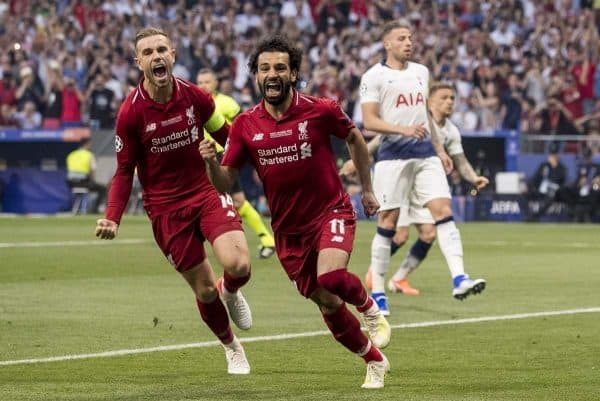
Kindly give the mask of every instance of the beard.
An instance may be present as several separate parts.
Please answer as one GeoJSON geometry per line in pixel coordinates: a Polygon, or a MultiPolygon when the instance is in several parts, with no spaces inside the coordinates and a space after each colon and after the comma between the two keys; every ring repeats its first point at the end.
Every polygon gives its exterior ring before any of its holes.
{"type": "Polygon", "coordinates": [[[285,102],[290,92],[292,84],[290,80],[279,77],[277,78],[268,80],[266,79],[261,83],[259,83],[259,90],[264,100],[268,103],[273,106],[278,106],[285,102]],[[269,93],[271,92],[277,92],[275,93],[269,93]]]}

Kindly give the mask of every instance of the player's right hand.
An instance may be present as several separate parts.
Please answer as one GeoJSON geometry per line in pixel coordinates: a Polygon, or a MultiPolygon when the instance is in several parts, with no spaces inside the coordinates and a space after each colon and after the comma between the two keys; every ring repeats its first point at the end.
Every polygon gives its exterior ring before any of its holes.
{"type": "Polygon", "coordinates": [[[403,127],[400,131],[401,134],[405,136],[412,137],[413,137],[420,140],[424,139],[427,135],[427,131],[423,122],[415,125],[403,127]]]}
{"type": "Polygon", "coordinates": [[[366,216],[370,217],[376,214],[380,207],[380,205],[375,196],[373,192],[369,192],[365,191],[362,195],[362,203],[364,211],[366,216]]]}
{"type": "Polygon", "coordinates": [[[95,232],[96,236],[102,239],[106,239],[110,240],[115,238],[117,234],[118,228],[118,224],[114,221],[102,218],[97,220],[97,224],[95,232]]]}
{"type": "Polygon", "coordinates": [[[209,161],[215,159],[216,159],[217,153],[216,142],[213,140],[207,139],[205,138],[200,142],[199,147],[199,151],[202,157],[205,161],[209,161]]]}
{"type": "Polygon", "coordinates": [[[352,159],[345,161],[344,163],[339,171],[339,175],[342,176],[346,176],[346,177],[354,174],[358,171],[357,170],[352,159]]]}

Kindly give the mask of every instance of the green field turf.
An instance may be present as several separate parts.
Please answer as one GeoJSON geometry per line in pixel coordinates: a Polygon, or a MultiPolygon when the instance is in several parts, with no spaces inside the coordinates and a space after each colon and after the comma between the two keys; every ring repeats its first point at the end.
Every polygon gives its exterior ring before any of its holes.
{"type": "MultiPolygon", "coordinates": [[[[393,400],[600,400],[600,225],[461,224],[468,273],[489,280],[485,293],[460,303],[451,297],[451,279],[437,245],[426,262],[411,277],[412,284],[423,292],[419,298],[390,294],[392,342],[385,352],[393,367],[383,390],[361,390],[366,367],[359,358],[347,352],[328,335],[318,334],[326,329],[316,308],[297,294],[275,258],[265,261],[253,259],[253,277],[244,292],[253,309],[254,327],[237,335],[254,340],[244,345],[253,371],[248,377],[227,376],[223,349],[216,345],[111,357],[9,365],[5,362],[214,341],[214,337],[200,320],[191,291],[172,269],[153,242],[147,218],[126,216],[117,240],[105,243],[93,237],[95,216],[68,218],[0,218],[0,401],[30,400],[393,400]],[[587,309],[591,312],[514,318],[508,315],[587,309]],[[288,339],[259,339],[280,334],[298,334],[288,339]],[[487,318],[477,323],[459,319],[487,318]]],[[[373,223],[360,222],[350,269],[363,277],[368,264],[373,223]]],[[[393,258],[391,270],[396,268],[405,250],[393,258]]],[[[255,250],[258,242],[249,234],[250,247],[255,250]]]]}

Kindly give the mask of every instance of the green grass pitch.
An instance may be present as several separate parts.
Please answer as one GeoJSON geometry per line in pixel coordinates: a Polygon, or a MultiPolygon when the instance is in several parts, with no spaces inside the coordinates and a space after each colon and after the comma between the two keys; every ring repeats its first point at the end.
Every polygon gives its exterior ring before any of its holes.
{"type": "MultiPolygon", "coordinates": [[[[191,291],[170,266],[152,240],[147,218],[125,216],[117,241],[103,242],[92,237],[96,215],[70,218],[0,218],[0,401],[28,400],[174,400],[460,400],[563,400],[600,400],[600,227],[592,225],[510,224],[472,223],[460,225],[467,269],[471,276],[488,279],[486,292],[460,303],[451,297],[451,280],[438,246],[434,246],[427,261],[411,276],[411,283],[423,292],[419,298],[390,294],[392,342],[385,352],[393,367],[383,390],[361,390],[365,372],[364,362],[337,344],[330,335],[317,334],[326,329],[315,306],[298,295],[274,257],[266,261],[253,259],[253,279],[243,290],[253,310],[254,326],[249,332],[237,332],[240,338],[254,338],[244,346],[253,370],[248,377],[227,376],[223,348],[215,346],[50,362],[7,364],[13,361],[207,342],[215,339],[201,321],[191,291]],[[509,315],[572,310],[562,315],[523,316],[520,320],[509,315]],[[295,333],[288,339],[256,338],[295,333]],[[460,319],[487,318],[477,323],[460,319]],[[459,324],[438,324],[449,321],[464,322],[459,324]]],[[[349,268],[362,278],[368,266],[374,223],[360,222],[349,268]]],[[[402,249],[392,260],[391,271],[396,268],[407,249],[402,249]]],[[[254,235],[247,233],[253,255],[257,245],[254,235]]]]}

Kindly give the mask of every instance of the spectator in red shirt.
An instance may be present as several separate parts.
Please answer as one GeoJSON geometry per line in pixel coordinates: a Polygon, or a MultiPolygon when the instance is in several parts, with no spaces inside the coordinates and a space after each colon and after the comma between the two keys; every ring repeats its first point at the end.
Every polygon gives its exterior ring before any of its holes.
{"type": "Polygon", "coordinates": [[[84,96],[77,87],[74,79],[69,77],[64,77],[64,86],[62,92],[62,101],[61,122],[62,126],[81,126],[81,106],[85,99],[84,96]]]}

